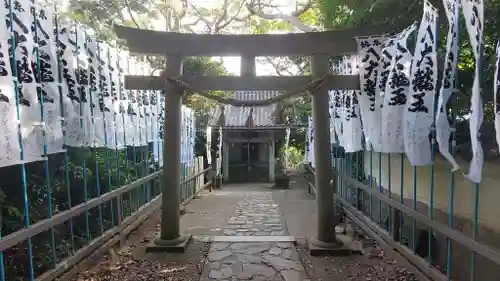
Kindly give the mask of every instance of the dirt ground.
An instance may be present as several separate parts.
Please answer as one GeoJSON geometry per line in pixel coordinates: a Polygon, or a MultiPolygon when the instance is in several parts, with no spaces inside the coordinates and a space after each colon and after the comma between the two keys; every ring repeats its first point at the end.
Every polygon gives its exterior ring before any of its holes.
{"type": "Polygon", "coordinates": [[[82,272],[72,280],[77,281],[198,281],[200,277],[208,250],[210,244],[202,242],[192,242],[184,254],[146,254],[144,250],[146,245],[153,239],[154,235],[158,230],[160,219],[160,215],[158,211],[140,227],[130,235],[126,242],[125,246],[103,257],[101,261],[91,268],[82,272]]]}
{"type": "Polygon", "coordinates": [[[307,248],[306,243],[302,242],[297,245],[300,258],[304,266],[311,281],[424,281],[417,278],[415,274],[402,265],[396,260],[382,250],[375,247],[372,251],[371,255],[366,256],[358,255],[354,255],[347,257],[323,257],[311,256],[307,248]]]}

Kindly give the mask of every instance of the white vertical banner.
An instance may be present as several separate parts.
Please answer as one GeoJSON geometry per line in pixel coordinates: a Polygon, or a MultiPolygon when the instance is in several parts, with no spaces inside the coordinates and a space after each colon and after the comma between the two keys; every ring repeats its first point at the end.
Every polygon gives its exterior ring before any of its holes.
{"type": "MultiPolygon", "coordinates": [[[[20,159],[21,151],[18,139],[18,123],[14,121],[17,120],[16,97],[14,86],[14,79],[11,68],[11,62],[9,58],[9,48],[8,41],[11,35],[9,28],[9,26],[4,24],[0,26],[0,133],[2,136],[0,139],[0,167],[15,165],[21,163],[20,159]]],[[[2,15],[4,19],[9,19],[8,9],[3,9],[2,15]]]]}
{"type": "MultiPolygon", "coordinates": [[[[98,94],[99,94],[98,87],[98,73],[99,65],[97,57],[98,52],[97,47],[97,38],[95,32],[89,30],[86,36],[85,49],[86,49],[88,64],[88,68],[87,99],[89,104],[90,110],[90,115],[86,116],[86,120],[85,121],[88,125],[88,139],[90,147],[99,147],[96,137],[96,130],[99,130],[96,125],[96,124],[100,123],[95,119],[99,118],[101,120],[102,115],[99,109],[98,94]]],[[[100,130],[104,130],[103,129],[101,124],[100,130]]]]}
{"type": "Polygon", "coordinates": [[[196,138],[196,134],[197,130],[196,121],[196,115],[194,110],[191,110],[191,153],[190,153],[192,164],[193,166],[195,163],[197,158],[195,148],[197,136],[196,138]]]}
{"type": "Polygon", "coordinates": [[[77,24],[76,28],[77,46],[78,52],[75,54],[77,63],[77,71],[78,69],[77,78],[78,83],[77,89],[78,95],[80,99],[81,113],[82,123],[81,121],[81,126],[83,129],[83,138],[82,145],[87,147],[91,145],[92,141],[91,128],[93,124],[87,121],[92,119],[91,106],[91,100],[89,94],[89,66],[88,53],[86,48],[87,42],[86,29],[82,26],[77,24]]]}
{"type": "Polygon", "coordinates": [[[484,158],[483,149],[479,137],[479,131],[484,117],[480,80],[481,80],[481,66],[483,38],[484,10],[483,0],[461,0],[462,8],[469,37],[473,52],[476,59],[476,67],[471,99],[471,114],[469,118],[469,123],[472,149],[473,153],[468,175],[466,177],[470,180],[475,183],[481,182],[482,176],[482,169],[484,162],[484,158]]]}
{"type": "Polygon", "coordinates": [[[495,66],[494,83],[494,121],[496,133],[496,140],[500,151],[500,72],[500,41],[498,41],[496,49],[496,62],[495,66]]]}
{"type": "Polygon", "coordinates": [[[222,159],[221,154],[223,139],[222,127],[219,127],[218,131],[219,137],[219,142],[218,149],[219,147],[218,154],[218,158],[216,159],[217,163],[217,175],[221,175],[222,169],[221,170],[222,164],[222,159]]]}
{"type": "Polygon", "coordinates": [[[370,124],[371,137],[373,150],[377,152],[383,152],[390,151],[394,148],[388,146],[385,142],[387,137],[383,133],[384,127],[386,127],[387,117],[389,112],[384,110],[385,99],[388,82],[388,80],[394,66],[393,59],[395,60],[397,48],[396,41],[400,41],[409,36],[416,28],[416,24],[412,24],[396,35],[389,38],[382,43],[381,50],[381,57],[376,80],[375,97],[375,110],[374,118],[370,124]]]}
{"type": "Polygon", "coordinates": [[[195,156],[195,148],[194,150],[195,142],[195,138],[196,128],[195,123],[196,119],[194,110],[190,108],[189,128],[189,150],[188,154],[190,163],[190,167],[193,167],[195,162],[196,157],[195,156]]]}
{"type": "Polygon", "coordinates": [[[335,128],[335,119],[334,119],[336,112],[335,114],[334,98],[333,91],[329,91],[328,93],[329,97],[329,113],[330,137],[330,143],[332,144],[336,144],[337,142],[337,140],[335,128]]]}
{"type": "MultiPolygon", "coordinates": [[[[359,104],[358,97],[358,91],[348,90],[350,91],[344,91],[344,122],[344,147],[346,152],[355,152],[363,150],[362,133],[361,121],[359,104]]],[[[351,75],[358,74],[357,62],[357,58],[354,56],[344,57],[344,74],[351,75]]]]}
{"type": "Polygon", "coordinates": [[[459,23],[459,0],[443,0],[443,4],[447,16],[449,29],[448,30],[446,45],[446,52],[444,64],[444,68],[440,92],[438,99],[438,105],[436,115],[436,140],[439,146],[439,152],[452,164],[452,171],[458,170],[459,166],[453,157],[450,152],[449,143],[451,132],[451,128],[448,119],[448,112],[447,105],[448,101],[453,94],[456,85],[455,81],[457,72],[459,41],[458,27],[459,23]]]}
{"type": "Polygon", "coordinates": [[[151,100],[149,91],[144,91],[144,97],[145,101],[144,110],[145,114],[146,132],[146,142],[149,143],[153,142],[153,126],[152,119],[151,100]]]}
{"type": "Polygon", "coordinates": [[[193,135],[194,111],[190,108],[189,107],[188,118],[187,130],[188,132],[187,136],[188,140],[188,144],[187,155],[188,159],[189,167],[192,167],[194,163],[194,149],[193,151],[194,141],[193,135]]]}
{"type": "Polygon", "coordinates": [[[159,111],[159,132],[158,136],[159,144],[159,162],[160,166],[163,166],[163,159],[164,143],[165,133],[164,129],[165,115],[165,96],[161,93],[163,92],[159,91],[159,107],[158,105],[159,111]]]}
{"type": "Polygon", "coordinates": [[[148,93],[150,97],[150,108],[151,136],[151,142],[155,143],[158,139],[158,132],[159,134],[158,125],[158,96],[156,92],[157,91],[153,91],[149,90],[148,93]]]}
{"type": "MultiPolygon", "coordinates": [[[[144,112],[143,114],[142,97],[143,91],[141,90],[136,90],[135,93],[135,114],[136,122],[135,127],[136,125],[136,145],[139,146],[143,146],[144,142],[145,135],[144,112]]],[[[143,65],[142,61],[138,60],[136,65],[135,66],[135,70],[134,74],[137,75],[142,75],[143,73],[143,65]]]]}
{"type": "Polygon", "coordinates": [[[124,71],[128,57],[128,53],[122,50],[117,50],[118,54],[116,63],[117,87],[117,99],[115,105],[115,113],[116,111],[115,120],[117,128],[116,137],[117,148],[121,149],[125,148],[126,144],[126,140],[125,136],[126,132],[126,119],[125,121],[126,113],[126,92],[124,86],[124,71]]]}
{"type": "MultiPolygon", "coordinates": [[[[134,146],[135,128],[135,123],[133,123],[132,106],[132,101],[134,97],[132,90],[125,89],[124,92],[125,100],[123,100],[123,103],[125,111],[124,120],[125,124],[124,127],[125,131],[124,135],[126,146],[134,146]]],[[[130,57],[124,61],[124,67],[123,65],[125,75],[132,75],[132,70],[135,66],[135,61],[133,57],[130,57]]]]}
{"type": "Polygon", "coordinates": [[[405,107],[410,84],[410,67],[412,60],[412,56],[407,47],[407,43],[408,37],[416,30],[416,25],[413,25],[393,38],[393,48],[386,55],[391,57],[391,62],[385,88],[383,97],[382,116],[382,128],[381,132],[383,137],[381,140],[383,143],[383,152],[388,153],[404,153],[404,131],[403,127],[405,107]]]}
{"type": "MultiPolygon", "coordinates": [[[[164,107],[163,102],[164,104],[164,98],[161,91],[155,91],[156,109],[155,107],[157,119],[156,122],[158,125],[158,131],[155,137],[153,153],[155,162],[160,163],[160,167],[163,162],[163,133],[164,117],[164,113],[163,111],[164,107]]],[[[206,136],[210,137],[210,133],[206,136]]],[[[207,143],[208,139],[207,137],[207,143]]]]}
{"type": "Polygon", "coordinates": [[[120,108],[120,87],[121,85],[119,65],[120,55],[119,57],[120,52],[119,49],[113,47],[109,49],[109,61],[110,77],[111,91],[111,95],[113,102],[113,106],[112,110],[113,114],[114,133],[113,140],[114,140],[113,144],[115,149],[123,149],[124,147],[118,140],[119,137],[123,136],[124,131],[123,124],[121,117],[120,108]]]}
{"type": "Polygon", "coordinates": [[[104,147],[105,143],[104,113],[104,107],[100,87],[100,62],[99,55],[98,40],[95,33],[92,33],[87,35],[87,51],[89,63],[88,65],[89,71],[89,81],[88,86],[91,111],[91,118],[87,121],[90,126],[89,135],[90,143],[92,147],[104,147]]]}
{"type": "MultiPolygon", "coordinates": [[[[139,95],[137,90],[129,90],[129,104],[128,108],[129,122],[128,126],[129,130],[129,137],[126,139],[130,139],[130,144],[136,147],[140,146],[140,131],[138,110],[138,106],[137,102],[138,102],[139,95]]],[[[134,59],[129,61],[129,73],[132,75],[138,75],[139,66],[139,62],[134,59]]]]}
{"type": "Polygon", "coordinates": [[[38,93],[37,88],[39,85],[35,79],[35,74],[31,65],[37,63],[37,59],[35,55],[35,43],[31,27],[32,25],[31,12],[31,3],[27,0],[21,0],[13,3],[12,11],[15,15],[12,23],[15,36],[15,44],[16,46],[14,54],[19,85],[18,93],[19,95],[19,112],[21,131],[23,155],[23,162],[29,162],[41,160],[43,152],[43,143],[41,127],[40,104],[38,100],[38,93]]]}
{"type": "Polygon", "coordinates": [[[72,55],[77,51],[75,31],[75,26],[71,25],[63,26],[59,25],[59,47],[61,55],[61,61],[63,81],[63,95],[62,97],[63,101],[66,137],[65,141],[66,145],[73,147],[81,147],[83,143],[83,132],[81,128],[80,107],[80,100],[77,89],[78,84],[77,75],[77,63],[76,58],[72,55]]]}
{"type": "MultiPolygon", "coordinates": [[[[211,133],[212,127],[208,126],[207,125],[206,132],[206,148],[208,164],[211,165],[212,161],[211,154],[211,144],[212,140],[211,137],[211,133]]],[[[307,139],[306,142],[306,152],[308,151],[307,148],[307,139]]],[[[306,133],[306,140],[308,136],[308,133],[306,133]]],[[[308,157],[308,153],[306,153],[306,157],[308,157]]],[[[308,131],[309,129],[309,124],[308,126],[308,131]]]]}
{"type": "Polygon", "coordinates": [[[333,120],[336,134],[338,141],[338,145],[344,147],[345,143],[344,141],[343,120],[343,109],[342,92],[337,90],[333,90],[335,91],[332,91],[333,95],[334,113],[334,117],[333,115],[334,121],[333,120]]]}
{"type": "Polygon", "coordinates": [[[116,145],[117,127],[116,123],[117,103],[118,103],[117,96],[117,78],[115,71],[116,71],[117,55],[118,55],[116,49],[110,46],[107,46],[107,59],[105,59],[105,65],[107,66],[109,97],[110,98],[104,99],[106,108],[110,110],[105,112],[106,134],[107,143],[107,147],[111,149],[117,149],[116,145]]]}
{"type": "MultiPolygon", "coordinates": [[[[146,91],[144,90],[139,90],[138,93],[138,110],[140,129],[140,145],[143,146],[147,146],[147,122],[145,113],[146,101],[146,91]]],[[[142,75],[146,75],[146,65],[142,60],[139,65],[139,74],[142,75]]]]}
{"type": "Polygon", "coordinates": [[[165,132],[164,130],[165,114],[165,97],[162,91],[158,91],[158,113],[159,111],[158,116],[159,132],[158,136],[159,144],[159,161],[161,167],[163,164],[164,138],[165,132]]]}
{"type": "MultiPolygon", "coordinates": [[[[145,114],[146,134],[146,142],[151,144],[154,140],[154,124],[153,115],[154,117],[153,97],[150,90],[145,90],[144,93],[144,110],[145,114]]],[[[149,65],[150,64],[145,63],[144,66],[143,75],[151,75],[152,70],[151,69],[149,65]]]]}
{"type": "Polygon", "coordinates": [[[99,51],[100,74],[99,79],[101,95],[102,95],[103,111],[105,134],[105,144],[107,148],[111,149],[115,149],[115,137],[114,114],[114,102],[112,94],[111,70],[110,65],[110,47],[105,43],[101,42],[98,47],[99,51]]]}
{"type": "Polygon", "coordinates": [[[59,88],[58,77],[59,69],[57,55],[57,47],[55,37],[55,29],[53,12],[51,8],[44,7],[37,5],[35,12],[34,24],[36,25],[37,35],[36,41],[38,45],[39,54],[40,80],[42,87],[41,91],[43,100],[43,119],[45,126],[45,138],[48,154],[58,153],[64,151],[64,143],[61,119],[61,109],[59,88]]]}
{"type": "Polygon", "coordinates": [[[314,145],[314,121],[312,117],[309,117],[308,122],[308,160],[315,169],[314,145]]]}
{"type": "MultiPolygon", "coordinates": [[[[152,105],[153,99],[152,101],[151,91],[149,90],[145,90],[144,93],[144,97],[145,103],[144,107],[146,124],[146,139],[147,143],[152,143],[154,140],[154,136],[153,132],[154,130],[153,125],[154,127],[154,122],[152,118],[153,114],[152,105]]],[[[150,69],[148,64],[145,64],[144,71],[144,75],[150,75],[151,73],[151,69],[150,69]]]]}
{"type": "Polygon", "coordinates": [[[307,163],[311,162],[309,160],[309,133],[310,127],[309,120],[308,118],[307,129],[306,127],[305,142],[305,162],[307,163]]]}
{"type": "Polygon", "coordinates": [[[184,163],[187,164],[188,164],[189,158],[188,154],[189,152],[189,108],[183,106],[184,110],[183,127],[184,127],[183,131],[184,139],[183,144],[184,142],[184,163]]]}
{"type": "Polygon", "coordinates": [[[188,109],[186,129],[187,129],[187,158],[188,166],[191,167],[192,159],[192,141],[191,137],[192,137],[191,133],[191,129],[192,123],[191,124],[192,118],[192,111],[189,107],[188,109]]]}
{"type": "Polygon", "coordinates": [[[356,38],[358,46],[358,54],[360,58],[359,64],[360,70],[359,76],[360,80],[360,90],[358,96],[364,135],[365,137],[366,150],[372,150],[372,143],[378,144],[381,141],[373,138],[377,138],[381,135],[374,131],[375,129],[380,126],[375,123],[380,121],[381,108],[375,106],[376,99],[380,99],[380,96],[377,97],[376,92],[377,78],[380,68],[382,47],[382,43],[386,38],[379,36],[372,36],[374,37],[356,38]]]}
{"type": "Polygon", "coordinates": [[[406,154],[412,166],[427,165],[432,163],[432,155],[430,139],[429,137],[431,132],[434,118],[434,113],[437,79],[437,23],[438,15],[437,11],[428,1],[424,1],[423,15],[418,32],[414,55],[412,62],[410,81],[410,91],[405,109],[404,120],[405,142],[404,140],[406,154]]]}
{"type": "MultiPolygon", "coordinates": [[[[125,119],[125,138],[127,146],[133,146],[134,142],[134,129],[135,131],[132,115],[132,107],[133,91],[126,88],[125,93],[126,100],[124,102],[125,111],[126,111],[124,119],[125,119]]],[[[132,70],[134,66],[135,61],[133,57],[129,57],[125,62],[124,69],[125,75],[132,75],[132,70]]]]}
{"type": "Polygon", "coordinates": [[[180,130],[181,136],[181,162],[183,165],[186,161],[186,118],[186,114],[187,108],[183,105],[181,108],[181,132],[180,130]]]}
{"type": "Polygon", "coordinates": [[[188,160],[190,164],[188,166],[193,167],[195,159],[195,157],[194,152],[195,154],[194,147],[195,142],[194,139],[194,135],[195,131],[194,130],[195,116],[194,112],[190,107],[189,111],[188,126],[188,160]]]}
{"type": "MultiPolygon", "coordinates": [[[[346,121],[346,112],[345,108],[346,100],[346,92],[348,91],[342,90],[337,90],[337,98],[339,102],[336,107],[339,119],[338,118],[338,122],[341,134],[341,141],[339,141],[340,145],[341,146],[345,148],[347,144],[348,140],[347,141],[348,135],[346,138],[346,127],[345,129],[346,121]]],[[[342,60],[338,62],[337,67],[337,73],[341,74],[341,75],[346,73],[345,70],[344,58],[342,56],[342,60]]]]}
{"type": "Polygon", "coordinates": [[[381,57],[376,80],[375,97],[375,101],[374,118],[378,118],[369,123],[371,135],[370,135],[373,151],[379,152],[383,152],[388,148],[384,143],[385,137],[382,133],[384,124],[383,111],[385,92],[389,75],[391,72],[392,61],[395,55],[396,50],[394,42],[396,38],[390,38],[383,42],[381,49],[381,57]]]}
{"type": "Polygon", "coordinates": [[[190,109],[186,107],[185,109],[184,118],[185,125],[184,126],[184,136],[185,140],[184,141],[184,145],[185,155],[184,160],[186,164],[189,164],[189,158],[190,160],[189,154],[190,150],[189,147],[190,143],[189,134],[189,128],[190,126],[189,121],[190,113],[190,109]]]}

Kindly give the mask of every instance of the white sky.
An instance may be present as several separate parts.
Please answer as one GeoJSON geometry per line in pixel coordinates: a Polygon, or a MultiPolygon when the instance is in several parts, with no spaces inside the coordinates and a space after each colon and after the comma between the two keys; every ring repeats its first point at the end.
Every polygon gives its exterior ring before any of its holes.
{"type": "MultiPolygon", "coordinates": [[[[223,57],[223,62],[225,67],[228,72],[233,73],[233,75],[240,75],[240,71],[241,59],[240,57],[235,57],[231,56],[233,57],[223,57]]],[[[272,75],[276,74],[276,72],[273,66],[269,64],[263,64],[259,62],[256,59],[256,73],[258,76],[261,75],[272,75]]],[[[215,57],[213,58],[220,61],[220,57],[215,57]]]]}

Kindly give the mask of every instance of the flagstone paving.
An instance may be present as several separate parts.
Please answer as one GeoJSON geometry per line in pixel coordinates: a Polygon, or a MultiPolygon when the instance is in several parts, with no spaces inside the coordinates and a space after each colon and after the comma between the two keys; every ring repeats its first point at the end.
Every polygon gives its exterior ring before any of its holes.
{"type": "Polygon", "coordinates": [[[237,211],[229,218],[228,225],[223,230],[223,235],[232,236],[283,236],[286,232],[280,213],[278,205],[273,201],[271,192],[252,192],[247,195],[244,200],[239,201],[237,204],[237,211]]]}
{"type": "Polygon", "coordinates": [[[292,242],[281,242],[259,241],[265,240],[265,236],[283,236],[287,234],[286,228],[281,216],[278,205],[273,201],[271,192],[251,192],[246,195],[244,199],[238,202],[236,211],[230,218],[227,225],[223,230],[223,234],[227,236],[255,236],[255,242],[212,242],[205,264],[201,281],[210,281],[214,280],[227,281],[252,280],[259,281],[309,281],[305,271],[299,259],[298,253],[292,242]]]}

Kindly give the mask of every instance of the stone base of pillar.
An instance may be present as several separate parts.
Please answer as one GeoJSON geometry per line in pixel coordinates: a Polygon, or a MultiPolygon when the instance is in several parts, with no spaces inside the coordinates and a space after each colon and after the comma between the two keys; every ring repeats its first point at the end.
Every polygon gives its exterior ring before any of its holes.
{"type": "Polygon", "coordinates": [[[289,182],[290,180],[288,175],[284,174],[279,174],[275,176],[274,182],[273,189],[289,189],[289,182]]]}
{"type": "Polygon", "coordinates": [[[146,252],[165,253],[184,253],[186,250],[191,240],[192,235],[188,234],[189,235],[182,235],[175,239],[171,240],[164,240],[160,238],[157,238],[148,245],[146,247],[146,252]]]}
{"type": "Polygon", "coordinates": [[[345,235],[340,235],[336,234],[336,241],[332,242],[326,242],[320,241],[315,238],[308,240],[308,248],[311,256],[348,256],[352,254],[360,254],[361,250],[356,246],[354,241],[349,237],[345,235]]]}
{"type": "Polygon", "coordinates": [[[215,176],[213,180],[213,188],[216,189],[221,189],[223,182],[223,176],[218,175],[220,176],[215,176]]]}

